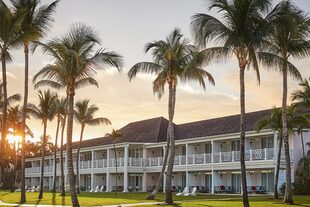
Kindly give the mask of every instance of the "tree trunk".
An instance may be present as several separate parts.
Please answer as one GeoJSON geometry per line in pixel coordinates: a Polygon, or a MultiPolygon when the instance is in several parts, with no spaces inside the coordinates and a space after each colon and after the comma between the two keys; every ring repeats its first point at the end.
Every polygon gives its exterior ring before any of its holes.
{"type": "Polygon", "coordinates": [[[276,169],[274,181],[274,197],[275,199],[279,199],[278,188],[279,173],[280,169],[281,159],[281,152],[283,139],[282,138],[282,130],[281,132],[280,130],[279,135],[278,151],[277,158],[276,169]]]}
{"type": "Polygon", "coordinates": [[[173,204],[173,200],[171,188],[172,182],[172,177],[173,167],[175,156],[175,147],[174,130],[173,121],[175,106],[176,86],[174,81],[172,81],[169,85],[169,89],[168,108],[169,123],[168,126],[167,133],[170,138],[170,147],[168,160],[168,164],[166,176],[165,196],[165,203],[170,205],[173,204]]]}
{"type": "Polygon", "coordinates": [[[47,120],[44,120],[44,124],[43,122],[44,128],[43,137],[42,150],[41,167],[41,173],[40,186],[40,190],[39,194],[38,199],[42,199],[43,197],[43,192],[44,188],[43,190],[44,180],[44,165],[45,155],[46,139],[47,120]]]}
{"type": "Polygon", "coordinates": [[[114,152],[115,160],[116,173],[116,177],[115,182],[116,180],[115,192],[115,196],[117,196],[118,182],[117,181],[118,177],[117,164],[118,164],[117,161],[117,155],[115,145],[115,143],[113,143],[114,152]]]}
{"type": "Polygon", "coordinates": [[[292,194],[291,173],[291,164],[289,148],[289,142],[287,122],[287,74],[287,66],[285,66],[283,70],[283,88],[282,107],[282,118],[283,134],[283,138],[285,154],[286,170],[286,185],[284,198],[283,203],[289,204],[293,204],[294,203],[292,194]]]}
{"type": "Polygon", "coordinates": [[[76,177],[76,190],[77,194],[80,194],[80,176],[79,171],[80,155],[80,151],[81,143],[83,138],[83,134],[85,126],[85,125],[82,124],[81,127],[80,137],[79,144],[77,152],[76,165],[77,170],[76,177]]]}
{"type": "MultiPolygon", "coordinates": [[[[15,191],[16,187],[15,182],[16,184],[16,180],[17,164],[17,154],[16,147],[16,143],[14,140],[14,145],[13,149],[14,153],[14,163],[13,176],[10,192],[13,193],[15,191]]],[[[13,130],[13,131],[15,135],[15,126],[13,130]]]]}
{"type": "Polygon", "coordinates": [[[21,165],[21,192],[20,203],[24,203],[26,202],[26,198],[25,179],[25,148],[26,136],[25,132],[26,126],[26,107],[28,103],[28,90],[29,62],[29,54],[28,43],[24,43],[24,47],[25,65],[24,84],[24,96],[22,114],[22,141],[21,152],[22,156],[21,165]]]}
{"type": "Polygon", "coordinates": [[[240,111],[241,109],[240,116],[240,158],[241,174],[242,188],[243,206],[245,207],[249,207],[249,203],[247,189],[246,175],[245,156],[245,79],[244,75],[245,71],[245,65],[244,67],[240,67],[240,111]]]}
{"type": "Polygon", "coordinates": [[[59,129],[61,118],[59,117],[57,117],[57,124],[56,129],[55,142],[54,157],[54,175],[53,184],[53,188],[52,192],[56,192],[56,188],[57,172],[57,149],[58,137],[59,129]]]}
{"type": "Polygon", "coordinates": [[[65,189],[65,184],[64,177],[65,177],[64,173],[64,169],[63,152],[63,148],[64,134],[66,123],[67,116],[66,115],[63,117],[62,124],[61,140],[60,149],[60,162],[61,174],[60,178],[61,182],[61,196],[66,196],[65,189]]]}
{"type": "MultiPolygon", "coordinates": [[[[165,176],[165,172],[168,158],[168,154],[170,149],[170,137],[169,139],[167,135],[167,142],[166,151],[165,151],[163,163],[160,175],[158,179],[157,180],[156,185],[151,194],[149,194],[149,195],[146,199],[150,200],[154,200],[159,190],[162,183],[163,177],[165,176]]],[[[163,187],[165,187],[164,185],[163,187]]]]}
{"type": "Polygon", "coordinates": [[[75,188],[75,176],[73,166],[72,144],[73,125],[74,105],[74,88],[70,88],[69,91],[68,108],[67,127],[67,166],[69,179],[69,183],[71,196],[72,206],[74,207],[78,207],[80,206],[78,200],[75,188]]]}
{"type": "Polygon", "coordinates": [[[7,133],[7,90],[7,86],[6,67],[6,55],[7,51],[5,50],[6,46],[4,44],[3,48],[4,48],[2,52],[3,52],[2,57],[2,68],[3,94],[3,100],[2,119],[2,131],[1,135],[0,154],[0,189],[3,185],[3,182],[4,170],[3,166],[4,152],[5,145],[7,133]]]}

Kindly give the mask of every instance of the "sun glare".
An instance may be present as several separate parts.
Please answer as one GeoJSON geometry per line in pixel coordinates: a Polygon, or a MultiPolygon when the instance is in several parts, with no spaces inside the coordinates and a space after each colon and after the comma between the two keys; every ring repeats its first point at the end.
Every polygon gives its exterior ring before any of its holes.
{"type": "Polygon", "coordinates": [[[17,142],[21,140],[21,137],[19,136],[11,135],[7,135],[7,139],[10,144],[14,144],[14,142],[17,142]]]}

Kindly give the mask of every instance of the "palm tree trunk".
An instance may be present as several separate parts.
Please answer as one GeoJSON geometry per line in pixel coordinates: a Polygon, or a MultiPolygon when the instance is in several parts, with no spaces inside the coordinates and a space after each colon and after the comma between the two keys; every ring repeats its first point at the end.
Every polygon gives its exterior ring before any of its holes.
{"type": "Polygon", "coordinates": [[[61,181],[61,196],[65,196],[66,195],[65,190],[65,184],[64,177],[65,177],[64,173],[64,169],[63,152],[63,148],[64,134],[66,123],[66,114],[63,118],[62,123],[61,141],[60,148],[60,161],[61,175],[60,179],[61,181]]]}
{"type": "Polygon", "coordinates": [[[171,188],[172,182],[172,177],[173,167],[175,155],[175,146],[174,131],[173,120],[175,107],[175,103],[176,89],[175,82],[171,82],[173,83],[169,83],[169,91],[168,108],[169,122],[167,132],[169,138],[170,136],[170,147],[169,154],[167,171],[166,176],[165,196],[165,203],[168,204],[173,204],[173,200],[171,188]]]}
{"type": "MultiPolygon", "coordinates": [[[[14,164],[13,175],[11,187],[10,191],[12,194],[15,190],[16,186],[15,184],[16,182],[17,162],[17,154],[16,147],[16,143],[14,140],[14,145],[13,149],[14,153],[14,164]]],[[[15,129],[12,130],[15,132],[15,129]]]]}
{"type": "Polygon", "coordinates": [[[57,170],[57,149],[58,137],[60,122],[61,120],[59,116],[57,119],[56,133],[55,138],[55,142],[54,157],[54,173],[53,188],[52,192],[56,192],[56,186],[57,170]]]}
{"type": "MultiPolygon", "coordinates": [[[[4,153],[3,155],[4,150],[7,133],[7,90],[7,85],[6,66],[6,53],[5,49],[3,49],[2,53],[2,72],[3,90],[3,100],[2,119],[2,128],[0,150],[0,189],[3,185],[3,181],[4,171],[3,164],[2,164],[4,157],[4,153]]],[[[7,47],[4,44],[3,48],[7,47]]]]}
{"type": "Polygon", "coordinates": [[[116,177],[115,182],[116,180],[115,192],[115,196],[117,196],[118,183],[117,180],[118,176],[117,173],[118,175],[117,167],[118,163],[117,162],[117,155],[115,145],[115,143],[113,143],[114,152],[115,160],[116,173],[116,177]]]}
{"type": "Polygon", "coordinates": [[[77,194],[80,194],[80,176],[79,171],[80,155],[80,151],[81,143],[83,138],[83,134],[85,126],[85,125],[82,124],[81,127],[80,137],[79,144],[77,152],[76,165],[77,170],[76,177],[76,190],[77,194]]]}
{"type": "Polygon", "coordinates": [[[245,66],[240,68],[240,111],[241,109],[240,118],[240,156],[241,176],[242,186],[243,206],[245,207],[249,207],[249,203],[247,191],[246,173],[245,158],[245,79],[244,74],[245,70],[245,66]]]}
{"type": "Polygon", "coordinates": [[[289,204],[293,204],[294,203],[292,194],[291,177],[291,162],[290,158],[288,134],[287,119],[287,112],[286,114],[287,108],[287,69],[286,64],[283,70],[283,88],[282,107],[282,118],[283,134],[283,138],[285,154],[286,170],[286,185],[284,198],[283,203],[289,204]]]}
{"type": "Polygon", "coordinates": [[[275,199],[279,199],[278,188],[279,173],[280,169],[281,159],[281,152],[283,139],[282,138],[282,130],[281,132],[280,130],[279,135],[278,151],[277,158],[276,169],[274,181],[274,197],[275,199]]]}
{"type": "MultiPolygon", "coordinates": [[[[167,135],[167,142],[166,151],[165,151],[163,163],[160,175],[158,179],[157,180],[156,185],[151,194],[149,194],[149,195],[146,199],[150,200],[154,200],[159,190],[162,183],[163,177],[164,175],[165,177],[165,172],[168,158],[168,154],[170,149],[169,150],[170,146],[170,137],[169,139],[167,135]]],[[[164,185],[163,187],[165,187],[164,185]]]]}
{"type": "Polygon", "coordinates": [[[44,120],[44,128],[43,137],[42,150],[41,167],[41,173],[40,186],[40,190],[39,194],[38,199],[42,199],[43,197],[43,192],[44,188],[43,190],[44,180],[44,167],[45,155],[46,139],[47,120],[44,120]]]}
{"type": "Polygon", "coordinates": [[[78,200],[75,188],[75,176],[73,166],[72,144],[73,124],[74,101],[74,97],[75,93],[74,88],[70,88],[69,90],[68,109],[67,129],[67,165],[69,180],[69,182],[71,197],[72,206],[74,207],[78,207],[80,206],[78,200]]]}
{"type": "Polygon", "coordinates": [[[24,47],[25,65],[24,84],[24,96],[22,114],[22,147],[21,152],[22,156],[21,165],[21,192],[20,203],[25,203],[26,201],[25,179],[25,148],[26,136],[25,132],[26,126],[26,108],[28,100],[28,83],[29,63],[29,54],[28,43],[24,43],[24,47]]]}

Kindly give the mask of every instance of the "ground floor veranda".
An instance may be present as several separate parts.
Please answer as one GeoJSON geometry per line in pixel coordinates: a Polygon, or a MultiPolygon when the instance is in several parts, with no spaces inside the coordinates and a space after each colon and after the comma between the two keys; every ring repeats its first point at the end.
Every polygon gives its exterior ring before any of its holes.
{"type": "MultiPolygon", "coordinates": [[[[114,191],[127,192],[144,192],[151,191],[155,185],[160,173],[158,172],[145,172],[141,173],[137,172],[134,173],[128,172],[126,177],[124,177],[124,173],[102,173],[80,172],[80,187],[81,191],[96,192],[110,192],[114,191]]],[[[182,171],[174,172],[172,176],[172,190],[179,192],[187,186],[190,188],[197,187],[199,192],[204,193],[233,193],[237,194],[241,192],[241,175],[239,170],[215,170],[211,171],[182,171]]],[[[255,169],[251,170],[247,169],[247,190],[251,193],[272,193],[274,184],[274,169],[255,169]]],[[[30,187],[39,186],[40,181],[40,177],[26,177],[26,186],[30,187]]],[[[51,190],[53,186],[53,176],[46,176],[44,179],[44,190],[51,190]]],[[[285,171],[281,170],[280,172],[279,187],[283,184],[284,180],[283,181],[285,171]]],[[[60,189],[60,177],[57,175],[56,184],[57,189],[60,189]]],[[[165,180],[164,178],[162,185],[164,187],[165,180]]],[[[67,184],[67,175],[65,181],[67,184]]]]}

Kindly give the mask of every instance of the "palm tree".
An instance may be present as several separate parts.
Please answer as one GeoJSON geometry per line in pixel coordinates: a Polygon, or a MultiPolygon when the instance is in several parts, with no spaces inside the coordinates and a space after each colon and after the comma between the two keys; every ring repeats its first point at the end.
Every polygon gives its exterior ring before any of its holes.
{"type": "MultiPolygon", "coordinates": [[[[158,94],[160,98],[163,94],[165,85],[167,84],[169,89],[168,110],[169,122],[167,132],[167,148],[169,148],[169,157],[166,177],[165,196],[165,201],[168,205],[173,203],[171,188],[171,182],[175,152],[175,145],[173,119],[175,111],[176,88],[179,81],[187,82],[188,80],[193,81],[198,81],[201,86],[205,89],[205,83],[204,78],[208,78],[210,83],[215,84],[212,75],[201,68],[205,62],[205,58],[203,53],[199,52],[195,46],[189,44],[188,40],[184,39],[179,29],[175,29],[167,38],[168,39],[148,43],[145,48],[145,52],[153,51],[152,52],[155,61],[151,62],[141,62],[136,64],[129,70],[128,75],[130,80],[135,77],[137,73],[149,73],[157,75],[156,79],[153,82],[153,92],[158,94]]],[[[165,171],[167,156],[165,156],[164,162],[161,174],[163,175],[165,171]]]]}
{"type": "MultiPolygon", "coordinates": [[[[28,97],[28,91],[29,51],[29,43],[37,41],[45,36],[47,32],[50,28],[53,21],[54,20],[52,16],[54,13],[59,0],[55,1],[48,5],[39,6],[40,4],[40,0],[10,0],[12,4],[16,11],[20,11],[25,14],[21,26],[21,32],[25,35],[22,41],[24,49],[25,67],[24,94],[24,98],[23,105],[27,107],[28,97]]],[[[21,194],[20,203],[26,203],[25,186],[25,171],[24,173],[25,165],[25,153],[23,145],[25,144],[25,132],[22,135],[22,156],[21,179],[21,194]]],[[[26,131],[25,130],[26,122],[26,108],[24,107],[22,118],[22,124],[23,128],[22,132],[26,131]]]]}
{"type": "MultiPolygon", "coordinates": [[[[2,119],[2,127],[0,149],[0,166],[2,166],[2,162],[4,149],[7,133],[7,106],[8,102],[7,97],[7,87],[6,66],[7,62],[11,62],[12,58],[10,53],[10,49],[18,48],[21,44],[21,40],[22,36],[19,29],[22,21],[23,15],[19,12],[14,12],[9,8],[7,6],[3,1],[0,1],[0,20],[1,18],[0,25],[0,58],[2,65],[2,80],[3,96],[2,119]]],[[[2,167],[0,167],[0,187],[2,186],[3,180],[3,174],[2,167]]]]}
{"type": "Polygon", "coordinates": [[[62,38],[56,38],[45,44],[43,43],[37,43],[37,46],[41,46],[43,52],[48,54],[54,59],[54,63],[46,66],[34,76],[35,87],[44,86],[48,86],[59,89],[65,89],[68,98],[67,127],[67,163],[71,196],[72,204],[74,206],[80,206],[76,195],[75,186],[75,177],[73,169],[72,144],[73,121],[74,115],[74,101],[75,91],[80,88],[92,85],[98,86],[98,82],[94,78],[97,69],[104,69],[111,66],[119,69],[122,63],[122,59],[121,56],[114,52],[108,52],[102,49],[100,49],[94,52],[95,48],[100,42],[94,30],[90,27],[83,24],[77,24],[72,26],[67,34],[62,38]],[[43,80],[37,81],[40,77],[43,80]]]}
{"type": "Polygon", "coordinates": [[[46,134],[47,126],[48,121],[51,121],[54,117],[54,109],[53,107],[56,99],[56,95],[52,94],[49,90],[42,92],[41,89],[38,93],[39,101],[38,108],[36,105],[32,104],[28,104],[27,107],[27,113],[28,113],[35,118],[38,119],[42,120],[43,128],[42,152],[41,167],[40,191],[39,194],[38,199],[42,199],[43,197],[43,192],[44,172],[45,151],[45,147],[47,143],[47,138],[46,134]]]}
{"type": "Polygon", "coordinates": [[[117,159],[118,159],[117,156],[116,149],[115,145],[118,140],[122,138],[123,135],[122,134],[119,130],[112,129],[112,132],[111,133],[107,133],[105,136],[105,137],[110,139],[111,141],[112,139],[114,153],[114,157],[116,170],[116,176],[115,183],[116,181],[115,192],[115,196],[117,196],[118,185],[117,180],[117,173],[118,175],[117,166],[118,166],[117,159]]]}
{"type": "MultiPolygon", "coordinates": [[[[59,131],[61,123],[63,123],[64,116],[66,112],[66,102],[67,102],[65,98],[63,98],[59,99],[58,96],[54,103],[55,117],[57,117],[56,133],[55,137],[55,141],[54,160],[54,173],[53,188],[52,192],[56,192],[56,187],[57,169],[57,147],[59,131]]],[[[61,154],[60,158],[62,161],[63,157],[62,152],[63,139],[63,135],[61,138],[61,147],[60,145],[61,154]]],[[[64,192],[64,187],[63,185],[61,192],[62,190],[62,196],[64,192]]],[[[63,169],[60,170],[63,171],[63,169]]]]}
{"type": "Polygon", "coordinates": [[[111,125],[111,123],[109,119],[105,118],[94,118],[94,114],[100,109],[98,107],[94,105],[90,105],[90,100],[86,99],[85,100],[79,101],[75,103],[75,109],[74,114],[75,119],[81,126],[80,138],[78,147],[77,152],[77,158],[76,162],[77,172],[76,178],[77,177],[76,181],[77,191],[78,195],[80,193],[79,172],[80,151],[81,143],[83,139],[84,130],[86,125],[92,126],[96,126],[101,124],[110,125],[111,125]]]}
{"type": "MultiPolygon", "coordinates": [[[[277,199],[279,198],[278,191],[278,183],[280,166],[281,158],[281,152],[283,140],[283,135],[282,114],[282,110],[283,109],[274,107],[271,112],[271,114],[263,118],[256,123],[256,127],[257,131],[260,131],[264,129],[271,129],[275,132],[278,132],[279,135],[278,140],[278,150],[275,176],[274,183],[274,198],[277,199]]],[[[290,133],[294,133],[294,129],[295,129],[302,126],[305,127],[309,125],[308,122],[307,118],[304,116],[299,114],[295,105],[294,105],[287,107],[288,127],[289,134],[290,133]]]]}
{"type": "MultiPolygon", "coordinates": [[[[310,107],[310,85],[308,80],[307,79],[303,79],[305,80],[298,84],[302,87],[302,89],[296,90],[292,93],[292,101],[297,101],[295,104],[302,109],[309,109],[310,107]]],[[[304,141],[303,136],[303,132],[302,128],[299,127],[299,133],[301,137],[301,141],[303,153],[303,158],[305,159],[306,156],[305,149],[304,141]]]]}
{"type": "Polygon", "coordinates": [[[191,28],[195,40],[198,45],[204,48],[208,42],[212,40],[221,43],[221,45],[217,47],[212,47],[205,50],[205,52],[209,60],[215,59],[216,61],[225,60],[234,55],[238,61],[239,69],[240,93],[240,154],[241,176],[242,185],[243,205],[245,207],[249,207],[246,179],[245,154],[245,99],[245,72],[246,68],[253,68],[257,75],[258,82],[260,82],[260,77],[258,64],[256,54],[257,49],[261,46],[262,41],[267,33],[270,31],[262,14],[267,11],[271,5],[272,0],[213,0],[209,10],[214,9],[221,15],[222,19],[218,19],[210,15],[201,13],[196,14],[192,17],[191,28]]]}
{"type": "Polygon", "coordinates": [[[310,36],[310,21],[304,12],[296,6],[290,1],[281,1],[269,15],[268,19],[269,23],[274,29],[274,30],[270,37],[264,43],[267,48],[266,52],[260,52],[259,57],[262,63],[268,67],[279,70],[281,72],[283,79],[282,111],[283,133],[283,138],[286,163],[286,182],[285,195],[283,201],[283,203],[293,204],[292,186],[291,179],[291,163],[289,150],[289,146],[287,120],[287,114],[286,110],[287,106],[287,90],[288,92],[287,80],[289,75],[298,80],[301,80],[302,78],[298,70],[290,61],[291,58],[295,58],[300,59],[309,55],[310,49],[309,34],[310,36]]]}

